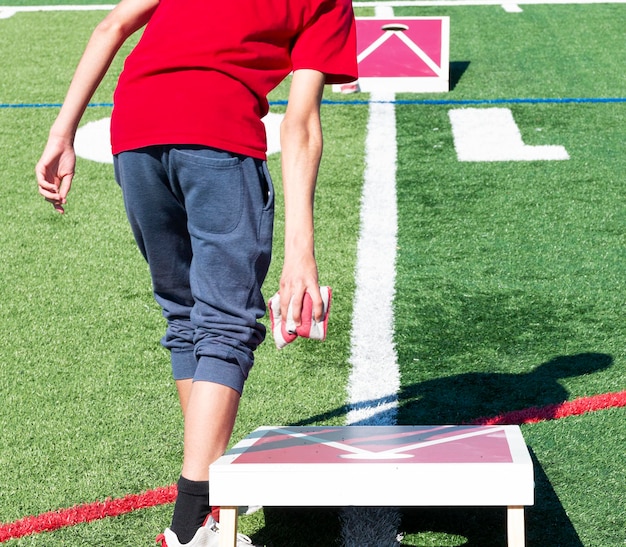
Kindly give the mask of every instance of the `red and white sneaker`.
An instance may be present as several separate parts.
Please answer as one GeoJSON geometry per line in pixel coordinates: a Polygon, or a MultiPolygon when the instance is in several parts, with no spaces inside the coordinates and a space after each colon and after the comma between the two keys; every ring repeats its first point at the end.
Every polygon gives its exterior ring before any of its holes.
{"type": "MultiPolygon", "coordinates": [[[[183,544],[180,543],[175,533],[168,527],[163,534],[158,535],[155,541],[163,547],[219,547],[219,525],[210,514],[205,523],[196,533],[190,542],[183,544]]],[[[243,534],[237,534],[237,538],[236,547],[255,547],[249,537],[243,534]]]]}

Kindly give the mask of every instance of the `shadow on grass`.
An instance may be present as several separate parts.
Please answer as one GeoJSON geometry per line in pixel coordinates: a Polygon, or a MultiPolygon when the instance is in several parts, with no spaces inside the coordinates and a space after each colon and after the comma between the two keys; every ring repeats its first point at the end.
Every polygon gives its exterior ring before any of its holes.
{"type": "Polygon", "coordinates": [[[252,538],[254,542],[267,547],[308,547],[312,546],[327,547],[341,546],[339,538],[341,537],[339,514],[340,508],[324,508],[316,507],[297,508],[269,507],[264,509],[265,527],[252,538]]]}
{"type": "Polygon", "coordinates": [[[453,61],[449,63],[449,86],[450,90],[454,89],[469,66],[470,62],[468,61],[453,61]]]}
{"type": "Polygon", "coordinates": [[[482,417],[494,417],[504,413],[536,406],[540,407],[565,402],[570,393],[558,383],[561,379],[589,374],[603,370],[611,366],[614,359],[609,355],[601,353],[582,353],[568,356],[558,356],[538,366],[528,373],[501,373],[471,372],[428,380],[401,388],[399,395],[400,412],[398,423],[407,425],[420,424],[434,425],[467,423],[482,417]]]}
{"type": "MultiPolygon", "coordinates": [[[[402,532],[406,535],[402,545],[436,545],[415,540],[421,536],[425,538],[439,535],[442,539],[437,545],[472,547],[506,547],[506,509],[502,507],[434,507],[432,508],[407,508],[402,511],[402,532]]],[[[526,542],[527,546],[574,547],[584,547],[541,465],[531,449],[531,457],[533,461],[535,481],[535,505],[525,509],[526,529],[526,542]]]]}

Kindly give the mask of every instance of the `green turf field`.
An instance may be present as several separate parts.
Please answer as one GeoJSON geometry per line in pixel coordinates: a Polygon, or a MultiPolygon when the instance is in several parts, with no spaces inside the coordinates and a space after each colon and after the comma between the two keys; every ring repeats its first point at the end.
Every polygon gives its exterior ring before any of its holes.
{"type": "MultiPolygon", "coordinates": [[[[454,423],[626,389],[626,329],[624,321],[626,210],[623,198],[626,130],[624,24],[626,5],[523,5],[521,13],[508,13],[499,6],[401,7],[395,15],[448,15],[451,23],[452,90],[442,95],[397,95],[398,171],[398,240],[394,338],[402,379],[399,424],[454,423]],[[571,158],[565,161],[459,162],[455,152],[449,112],[472,100],[474,108],[489,108],[510,108],[526,145],[563,145],[571,158]],[[539,99],[573,99],[567,102],[544,102],[539,99]]],[[[104,12],[21,12],[0,21],[0,171],[3,176],[0,283],[0,523],[174,484],[182,457],[182,421],[170,375],[167,353],[158,345],[165,324],[151,295],[147,269],[134,245],[110,166],[80,159],[66,215],[57,215],[37,194],[33,170],[85,42],[104,12]]],[[[340,96],[328,90],[323,111],[325,150],[316,204],[318,224],[317,251],[322,282],[335,289],[329,339],[322,344],[300,340],[279,354],[269,339],[257,352],[257,362],[246,388],[233,442],[262,425],[338,425],[345,424],[356,257],[368,111],[367,94],[340,96]]],[[[526,512],[529,547],[616,547],[626,545],[626,431],[624,407],[521,426],[535,463],[536,504],[526,512]]],[[[404,510],[402,545],[492,547],[505,545],[503,509],[426,509],[404,510]]],[[[168,504],[5,542],[7,546],[148,546],[169,522],[172,506],[168,504]]],[[[272,509],[240,519],[241,528],[257,543],[275,547],[339,545],[340,521],[334,509],[272,509]]],[[[282,204],[278,195],[274,262],[265,289],[268,298],[277,288],[282,248],[282,204]]],[[[108,104],[122,60],[121,55],[93,101],[108,104]]],[[[85,123],[111,115],[108,106],[93,106],[85,114],[85,123]]],[[[276,186],[280,187],[279,156],[269,157],[276,186]]],[[[284,84],[271,97],[276,101],[287,98],[284,84]]],[[[0,1],[1,7],[41,3],[0,1]]],[[[373,9],[358,8],[359,15],[373,15],[373,9]]]]}

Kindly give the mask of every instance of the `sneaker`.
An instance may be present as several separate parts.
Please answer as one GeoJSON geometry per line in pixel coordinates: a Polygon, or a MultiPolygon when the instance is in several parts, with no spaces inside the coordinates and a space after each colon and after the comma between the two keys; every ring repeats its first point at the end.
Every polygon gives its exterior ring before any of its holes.
{"type": "MultiPolygon", "coordinates": [[[[204,524],[196,533],[189,543],[181,544],[176,535],[172,530],[168,528],[156,538],[156,542],[160,543],[161,547],[219,547],[219,525],[212,516],[209,516],[204,524]]],[[[243,534],[237,533],[236,547],[255,547],[249,537],[243,534]]]]}

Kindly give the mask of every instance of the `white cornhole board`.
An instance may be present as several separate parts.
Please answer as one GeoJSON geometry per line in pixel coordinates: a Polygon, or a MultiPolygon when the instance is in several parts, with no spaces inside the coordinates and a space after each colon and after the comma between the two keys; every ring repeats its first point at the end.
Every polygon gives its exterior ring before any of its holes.
{"type": "Polygon", "coordinates": [[[518,426],[500,426],[357,426],[335,427],[262,427],[251,433],[210,467],[210,496],[212,505],[221,506],[221,547],[235,546],[237,506],[508,506],[508,547],[524,546],[524,506],[534,504],[534,486],[532,461],[518,426]]]}
{"type": "MultiPolygon", "coordinates": [[[[418,93],[423,92],[449,92],[449,46],[450,26],[449,17],[436,17],[370,18],[357,18],[357,57],[359,73],[359,87],[361,92],[372,92],[385,91],[418,93]]],[[[333,90],[340,91],[341,86],[334,85],[333,90]]]]}

